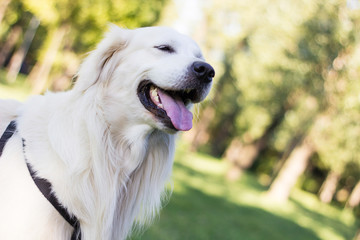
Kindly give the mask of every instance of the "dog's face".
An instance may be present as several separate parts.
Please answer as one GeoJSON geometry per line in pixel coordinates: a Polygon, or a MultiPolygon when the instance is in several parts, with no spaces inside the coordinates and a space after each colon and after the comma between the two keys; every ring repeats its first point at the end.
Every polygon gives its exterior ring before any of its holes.
{"type": "MultiPolygon", "coordinates": [[[[146,124],[167,132],[185,131],[192,128],[192,115],[190,111],[192,104],[202,101],[208,94],[215,74],[214,69],[204,61],[201,51],[196,43],[188,37],[169,28],[161,27],[153,27],[128,30],[113,27],[105,39],[101,42],[93,57],[101,58],[99,73],[92,73],[98,76],[94,84],[102,84],[105,96],[103,106],[106,118],[112,124],[124,124],[124,114],[127,120],[134,124],[146,124]]],[[[80,78],[87,64],[88,60],[83,64],[79,74],[80,78]]]]}

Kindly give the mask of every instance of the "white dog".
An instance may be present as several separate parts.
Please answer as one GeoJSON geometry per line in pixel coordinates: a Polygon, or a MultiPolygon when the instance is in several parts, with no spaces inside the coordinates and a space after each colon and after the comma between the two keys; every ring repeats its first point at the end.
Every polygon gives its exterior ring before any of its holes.
{"type": "Polygon", "coordinates": [[[12,119],[17,127],[13,136],[8,139],[0,159],[0,239],[5,240],[77,239],[90,240],[126,239],[134,227],[149,223],[160,209],[165,185],[169,179],[172,168],[176,132],[189,130],[192,126],[192,115],[190,111],[192,104],[200,102],[208,95],[215,72],[212,67],[205,62],[198,46],[189,38],[165,27],[155,27],[127,30],[112,26],[110,30],[97,48],[86,58],[79,71],[76,83],[72,90],[60,93],[47,93],[43,96],[34,96],[24,104],[7,100],[0,101],[0,137],[12,119]],[[38,179],[43,179],[48,185],[49,195],[39,192],[38,179]],[[77,225],[71,225],[53,205],[57,205],[73,219],[77,225]],[[50,197],[55,198],[58,203],[51,203],[50,197]],[[75,235],[76,226],[80,226],[75,235]]]}

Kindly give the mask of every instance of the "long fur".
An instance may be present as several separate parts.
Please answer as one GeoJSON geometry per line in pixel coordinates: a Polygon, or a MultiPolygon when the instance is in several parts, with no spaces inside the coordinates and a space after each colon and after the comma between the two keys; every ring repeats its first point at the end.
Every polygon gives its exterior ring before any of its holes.
{"type": "MultiPolygon", "coordinates": [[[[52,183],[54,193],[63,205],[80,220],[83,239],[125,239],[135,227],[147,225],[158,213],[163,200],[166,196],[165,185],[169,181],[172,169],[176,134],[168,134],[143,107],[137,99],[135,89],[140,80],[155,76],[163,63],[159,62],[156,66],[140,60],[134,71],[127,71],[135,64],[130,56],[136,57],[137,46],[129,47],[129,43],[144,32],[151,38],[165,32],[168,37],[185,38],[170,30],[161,28],[152,30],[145,29],[138,33],[134,30],[124,30],[113,26],[96,50],[86,58],[79,71],[76,84],[72,90],[60,93],[47,93],[43,96],[32,97],[24,104],[14,102],[0,101],[0,130],[3,131],[10,120],[17,119],[18,131],[8,143],[0,162],[0,239],[69,239],[72,229],[41,195],[34,185],[25,166],[25,158],[41,178],[45,178],[52,183]],[[22,137],[26,141],[24,150],[21,143],[22,137]]],[[[191,56],[186,59],[181,59],[171,68],[161,71],[172,71],[177,67],[183,70],[195,58],[191,56]]],[[[186,39],[181,47],[189,45],[198,52],[198,47],[191,41],[186,39]]]]}

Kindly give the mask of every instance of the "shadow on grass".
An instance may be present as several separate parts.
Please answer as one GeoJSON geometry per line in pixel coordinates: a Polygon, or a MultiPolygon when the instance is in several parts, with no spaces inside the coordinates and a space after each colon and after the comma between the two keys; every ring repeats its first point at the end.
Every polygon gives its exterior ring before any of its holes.
{"type": "Polygon", "coordinates": [[[335,219],[328,217],[327,217],[322,214],[312,211],[304,206],[302,202],[297,199],[291,198],[291,201],[296,204],[296,207],[300,210],[302,214],[307,216],[317,222],[321,222],[324,225],[331,227],[332,229],[336,229],[337,232],[346,239],[353,239],[353,238],[355,234],[356,230],[359,226],[354,225],[350,231],[349,226],[343,223],[341,219],[335,219]]]}
{"type": "MultiPolygon", "coordinates": [[[[195,177],[200,178],[208,182],[217,183],[221,183],[225,184],[230,183],[225,179],[224,175],[220,175],[216,176],[203,173],[195,170],[185,165],[178,161],[174,163],[174,169],[175,167],[178,171],[180,170],[187,174],[186,175],[195,177]]],[[[241,180],[238,184],[242,185],[247,188],[251,188],[260,192],[267,190],[268,188],[262,185],[257,181],[255,176],[248,174],[244,174],[241,176],[241,180]]]]}
{"type": "Polygon", "coordinates": [[[141,236],[136,237],[131,239],[184,240],[184,239],[205,240],[216,239],[227,240],[225,239],[238,240],[242,239],[247,240],[272,240],[286,240],[290,239],[295,240],[314,240],[319,239],[315,234],[307,229],[303,228],[295,223],[258,208],[238,205],[229,202],[222,198],[207,195],[196,189],[186,186],[184,193],[174,193],[169,204],[161,213],[160,220],[153,225],[141,236]]]}

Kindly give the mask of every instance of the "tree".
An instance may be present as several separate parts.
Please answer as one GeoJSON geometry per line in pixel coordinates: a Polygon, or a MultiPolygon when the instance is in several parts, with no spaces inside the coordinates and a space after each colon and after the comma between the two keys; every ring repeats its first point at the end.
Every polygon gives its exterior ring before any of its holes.
{"type": "Polygon", "coordinates": [[[42,25],[46,27],[48,33],[38,54],[38,60],[29,75],[29,80],[33,86],[33,93],[39,93],[49,84],[47,79],[50,73],[58,52],[63,46],[65,36],[70,32],[72,37],[69,39],[73,42],[67,44],[72,45],[75,51],[88,51],[101,37],[108,22],[112,22],[125,24],[129,27],[138,27],[151,25],[159,19],[160,12],[167,0],[155,0],[144,2],[142,0],[130,1],[116,1],[110,0],[102,1],[98,0],[94,1],[84,0],[63,0],[59,1],[49,0],[25,0],[23,4],[41,21],[42,25]],[[85,7],[87,11],[80,11],[85,7]]]}
{"type": "Polygon", "coordinates": [[[267,196],[271,198],[280,202],[287,200],[290,195],[291,191],[296,184],[299,178],[305,171],[311,158],[316,151],[315,146],[312,139],[314,139],[316,133],[316,129],[321,125],[322,125],[326,118],[326,116],[319,115],[316,119],[311,127],[305,127],[309,129],[309,133],[305,133],[303,139],[299,141],[299,143],[291,152],[285,163],[274,180],[270,186],[269,190],[267,192],[267,196]]]}
{"type": "Polygon", "coordinates": [[[47,80],[51,70],[53,64],[55,60],[56,55],[69,28],[68,24],[60,26],[62,27],[56,28],[52,34],[50,34],[51,38],[49,41],[47,49],[45,54],[41,61],[38,61],[31,72],[28,77],[29,80],[32,84],[32,94],[38,94],[42,92],[47,83],[47,80]]]}
{"type": "Polygon", "coordinates": [[[3,43],[0,42],[1,47],[0,54],[0,67],[5,65],[10,57],[10,56],[14,49],[20,45],[23,35],[23,26],[28,25],[32,15],[26,12],[21,1],[10,1],[4,11],[3,21],[1,23],[0,34],[4,39],[3,43]]]}
{"type": "MultiPolygon", "coordinates": [[[[312,87],[307,90],[306,94],[311,95],[315,98],[319,106],[317,116],[306,139],[308,139],[307,143],[303,141],[292,153],[277,177],[271,186],[268,194],[271,196],[278,196],[282,189],[282,195],[278,198],[284,200],[288,195],[289,183],[284,182],[284,176],[288,176],[288,181],[294,185],[296,181],[295,176],[300,177],[300,171],[291,173],[294,168],[288,166],[294,164],[293,157],[301,150],[305,151],[301,159],[300,156],[297,162],[308,163],[310,154],[316,150],[323,161],[330,169],[328,177],[322,186],[320,195],[322,200],[329,202],[335,192],[337,183],[347,163],[351,161],[359,161],[353,156],[354,146],[358,146],[359,139],[356,135],[349,139],[350,133],[359,127],[356,120],[357,111],[353,111],[351,117],[348,112],[344,112],[344,99],[351,91],[348,87],[354,88],[358,84],[351,80],[351,76],[344,66],[346,65],[344,61],[346,55],[353,54],[353,46],[356,45],[356,40],[353,36],[357,34],[356,29],[348,30],[345,25],[347,21],[357,21],[349,18],[340,18],[339,15],[344,13],[346,7],[341,5],[341,3],[334,1],[332,5],[319,3],[315,15],[303,24],[303,37],[299,39],[298,52],[290,53],[291,58],[295,58],[306,64],[308,69],[303,75],[304,82],[311,80],[312,87]],[[346,130],[346,134],[339,134],[339,132],[345,133],[346,130]]],[[[303,172],[305,169],[302,164],[301,169],[303,172]]]]}
{"type": "Polygon", "coordinates": [[[13,27],[8,35],[8,36],[0,51],[0,66],[3,66],[8,57],[10,53],[14,48],[20,37],[22,33],[22,28],[19,26],[17,25],[13,27]]]}
{"type": "Polygon", "coordinates": [[[0,25],[2,21],[6,10],[11,1],[12,0],[3,0],[2,2],[1,0],[0,7],[0,25]]]}
{"type": "Polygon", "coordinates": [[[7,78],[8,82],[14,82],[20,70],[22,64],[29,49],[31,43],[34,37],[36,30],[38,28],[40,21],[34,17],[34,15],[30,21],[28,28],[25,33],[24,40],[22,44],[18,50],[14,53],[12,58],[11,59],[8,67],[8,71],[7,78]]]}
{"type": "Polygon", "coordinates": [[[282,108],[279,113],[275,115],[271,123],[265,130],[262,134],[262,136],[251,143],[246,145],[242,145],[238,138],[234,138],[231,142],[225,153],[225,158],[232,163],[232,167],[229,170],[226,177],[230,180],[234,180],[238,179],[243,171],[251,167],[256,159],[263,150],[267,147],[269,139],[276,129],[282,122],[285,116],[286,111],[285,108],[282,108]]]}
{"type": "MultiPolygon", "coordinates": [[[[297,96],[300,88],[304,88],[304,83],[299,79],[297,66],[285,61],[288,57],[285,50],[294,47],[294,37],[299,35],[297,29],[298,21],[309,16],[299,10],[299,5],[307,9],[306,2],[298,1],[296,5],[292,5],[280,0],[275,4],[257,0],[252,5],[231,2],[228,7],[219,8],[219,15],[223,16],[225,20],[217,19],[217,21],[224,24],[220,29],[230,30],[234,29],[231,19],[227,19],[224,15],[235,16],[240,15],[239,20],[242,32],[237,36],[237,51],[231,51],[234,60],[219,79],[215,91],[219,100],[215,103],[216,109],[213,121],[208,129],[209,149],[216,155],[221,155],[225,152],[224,156],[228,159],[232,166],[230,171],[236,175],[244,169],[250,167],[264,149],[268,149],[268,143],[277,129],[282,123],[287,113],[292,107],[294,100],[297,96]],[[287,22],[286,27],[280,24],[280,22],[287,22]],[[268,11],[269,5],[273,6],[272,11],[268,11]],[[229,79],[228,81],[220,81],[224,78],[229,79]],[[261,20],[255,16],[262,16],[261,20]],[[283,6],[280,9],[274,6],[283,6]],[[231,77],[227,76],[231,73],[231,77]]],[[[227,60],[230,55],[224,54],[224,64],[227,60]]]]}
{"type": "Polygon", "coordinates": [[[333,170],[331,170],[328,174],[321,188],[320,187],[319,197],[321,201],[325,203],[329,203],[331,202],[336,191],[336,188],[339,180],[341,176],[339,173],[333,170]]]}
{"type": "Polygon", "coordinates": [[[360,203],[360,181],[358,181],[351,193],[346,205],[348,207],[353,208],[359,205],[360,203]]]}

